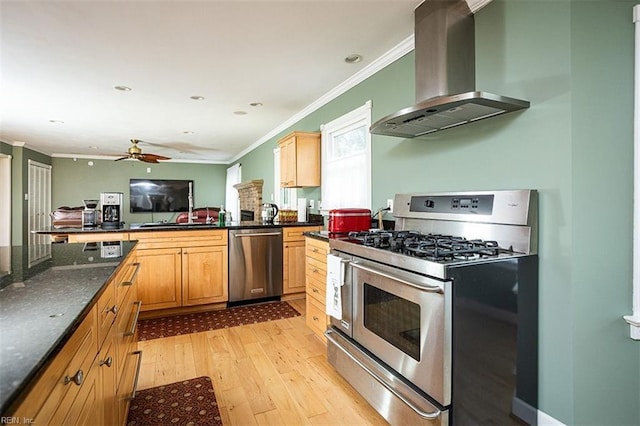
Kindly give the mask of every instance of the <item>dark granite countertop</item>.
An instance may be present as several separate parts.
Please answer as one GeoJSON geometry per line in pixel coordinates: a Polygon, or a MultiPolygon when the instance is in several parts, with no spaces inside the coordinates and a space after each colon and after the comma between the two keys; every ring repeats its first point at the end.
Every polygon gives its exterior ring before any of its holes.
{"type": "Polygon", "coordinates": [[[11,262],[11,271],[0,272],[0,323],[2,328],[0,338],[0,414],[5,415],[7,409],[33,379],[39,376],[62,347],[87,314],[102,292],[104,286],[136,243],[129,242],[90,244],[51,244],[51,257],[29,268],[27,247],[0,247],[3,262],[11,262]],[[115,244],[120,245],[120,253],[109,255],[102,247],[115,244]]]}
{"type": "Polygon", "coordinates": [[[160,222],[124,225],[120,228],[56,228],[52,227],[35,231],[34,232],[39,234],[60,235],[86,233],[148,232],[152,231],[201,230],[232,229],[251,228],[293,227],[316,226],[323,226],[323,223],[317,222],[293,222],[264,224],[260,221],[244,221],[240,222],[232,222],[231,224],[221,227],[216,224],[208,224],[200,223],[188,224],[164,223],[160,222]]]}
{"type": "Polygon", "coordinates": [[[309,237],[328,242],[331,237],[328,231],[313,231],[311,232],[305,232],[304,235],[309,237]]]}

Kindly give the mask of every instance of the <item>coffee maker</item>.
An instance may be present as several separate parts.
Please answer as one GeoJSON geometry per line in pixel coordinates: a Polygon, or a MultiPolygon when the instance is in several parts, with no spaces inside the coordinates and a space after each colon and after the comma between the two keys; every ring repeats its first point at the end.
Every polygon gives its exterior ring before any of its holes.
{"type": "Polygon", "coordinates": [[[100,201],[102,209],[102,228],[120,228],[123,224],[122,218],[123,206],[123,193],[117,192],[102,192],[100,196],[100,201]]]}
{"type": "Polygon", "coordinates": [[[82,213],[82,228],[94,228],[98,226],[99,222],[99,212],[96,208],[98,204],[99,200],[94,200],[85,199],[83,202],[85,207],[82,213]]]}

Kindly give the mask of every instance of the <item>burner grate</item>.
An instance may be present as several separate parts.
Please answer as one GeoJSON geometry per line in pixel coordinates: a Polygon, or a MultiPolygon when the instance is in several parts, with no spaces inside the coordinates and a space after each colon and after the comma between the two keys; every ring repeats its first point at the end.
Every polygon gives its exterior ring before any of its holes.
{"type": "Polygon", "coordinates": [[[438,234],[425,234],[415,231],[359,231],[349,233],[348,238],[353,242],[367,246],[431,260],[445,261],[450,260],[466,260],[480,258],[494,257],[502,253],[511,251],[500,248],[496,241],[488,241],[476,239],[468,240],[464,237],[438,234]]]}

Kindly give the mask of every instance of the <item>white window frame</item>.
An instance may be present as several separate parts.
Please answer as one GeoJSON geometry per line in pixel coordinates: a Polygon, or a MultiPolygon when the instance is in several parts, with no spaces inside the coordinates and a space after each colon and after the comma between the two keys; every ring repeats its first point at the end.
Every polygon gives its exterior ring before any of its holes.
{"type": "Polygon", "coordinates": [[[225,197],[225,210],[230,212],[233,221],[241,221],[240,212],[240,200],[238,192],[234,185],[241,183],[241,179],[242,171],[240,163],[237,163],[227,169],[226,174],[225,197]]]}
{"type": "Polygon", "coordinates": [[[321,125],[322,141],[321,191],[322,207],[322,212],[325,213],[334,208],[347,207],[358,207],[371,209],[371,204],[372,196],[371,192],[372,188],[371,184],[372,180],[371,171],[371,135],[368,130],[371,125],[371,115],[372,101],[370,100],[363,105],[326,124],[321,125]],[[326,204],[326,191],[333,189],[328,187],[326,166],[330,155],[329,150],[331,147],[330,141],[334,134],[341,133],[361,126],[366,126],[366,135],[365,172],[367,177],[365,187],[363,188],[364,200],[365,205],[359,206],[335,206],[326,204]]]}
{"type": "Polygon", "coordinates": [[[633,242],[633,254],[632,277],[633,282],[632,299],[633,310],[631,315],[624,316],[624,318],[630,326],[630,337],[636,340],[640,340],[640,4],[633,7],[633,19],[635,30],[635,51],[634,106],[634,209],[633,242]]]}

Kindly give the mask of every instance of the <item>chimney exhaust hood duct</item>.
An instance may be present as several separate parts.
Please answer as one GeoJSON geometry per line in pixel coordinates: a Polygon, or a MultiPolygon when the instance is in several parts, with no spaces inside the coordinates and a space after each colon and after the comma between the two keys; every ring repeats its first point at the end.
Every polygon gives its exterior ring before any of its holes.
{"type": "Polygon", "coordinates": [[[475,38],[474,15],[464,0],[426,0],[415,9],[415,51],[416,105],[401,110],[379,120],[371,126],[370,133],[400,137],[411,138],[510,112],[528,108],[530,102],[475,90],[475,38]]]}

